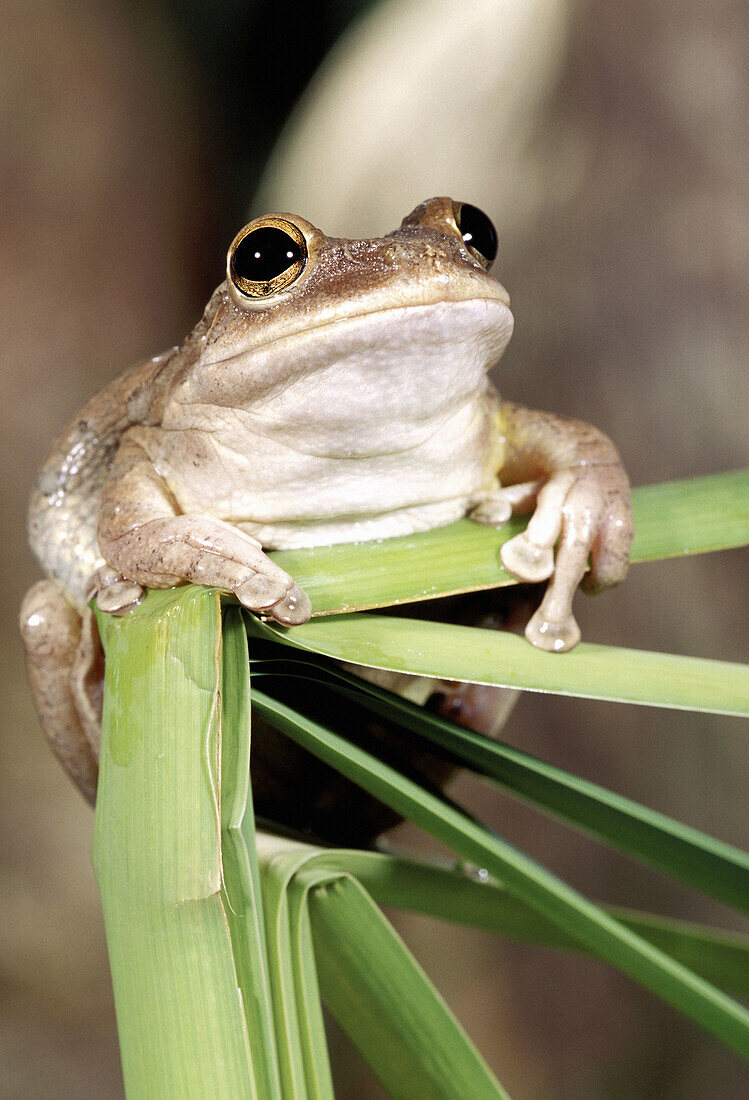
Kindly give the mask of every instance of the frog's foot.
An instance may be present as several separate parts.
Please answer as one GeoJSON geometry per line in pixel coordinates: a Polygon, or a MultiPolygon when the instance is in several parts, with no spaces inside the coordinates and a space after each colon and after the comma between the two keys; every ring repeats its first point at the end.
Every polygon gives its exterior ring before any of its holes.
{"type": "Polygon", "coordinates": [[[139,585],[125,579],[120,573],[105,564],[94,572],[89,581],[86,592],[86,604],[90,602],[95,596],[98,609],[115,615],[123,615],[135,607],[142,601],[144,594],[144,589],[139,585]]]}
{"type": "Polygon", "coordinates": [[[94,624],[83,631],[80,616],[65,598],[60,587],[49,581],[41,581],[32,587],[23,601],[20,620],[21,632],[26,652],[29,681],[45,735],[53,751],[89,802],[94,803],[97,784],[101,694],[103,667],[94,624]]]}
{"type": "Polygon", "coordinates": [[[572,598],[586,572],[590,556],[590,573],[585,586],[588,590],[597,590],[620,582],[626,574],[633,530],[631,521],[628,482],[620,465],[581,466],[555,472],[538,493],[536,508],[525,532],[508,541],[501,549],[502,564],[515,576],[524,581],[538,581],[552,576],[543,601],[526,628],[526,636],[535,646],[560,653],[573,648],[580,639],[580,631],[572,613],[572,598]]]}
{"type": "Polygon", "coordinates": [[[311,604],[308,597],[286,572],[272,562],[257,540],[229,524],[206,515],[181,515],[151,520],[100,546],[110,563],[134,586],[162,588],[188,582],[216,587],[232,592],[244,606],[253,611],[264,613],[286,626],[305,623],[311,617],[311,604]]]}

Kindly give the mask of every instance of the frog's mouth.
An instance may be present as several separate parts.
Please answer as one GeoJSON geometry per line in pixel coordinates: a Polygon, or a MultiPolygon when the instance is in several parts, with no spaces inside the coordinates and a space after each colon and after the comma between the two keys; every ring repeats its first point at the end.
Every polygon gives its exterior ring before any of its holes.
{"type": "Polygon", "coordinates": [[[397,306],[328,322],[209,364],[201,362],[186,381],[187,392],[176,397],[182,404],[219,406],[235,412],[254,433],[283,438],[287,444],[307,453],[342,454],[354,457],[395,452],[420,444],[457,416],[469,417],[471,405],[487,390],[487,371],[498,361],[511,335],[513,322],[509,307],[499,299],[475,298],[422,305],[397,306]]]}
{"type": "Polygon", "coordinates": [[[276,337],[250,344],[208,347],[194,368],[193,379],[199,389],[204,385],[214,390],[219,379],[230,406],[238,395],[231,381],[248,386],[247,397],[259,401],[289,387],[308,383],[322,393],[324,375],[338,375],[340,385],[363,387],[366,394],[396,395],[402,387],[411,393],[418,378],[418,388],[447,396],[454,391],[473,390],[479,378],[498,362],[511,336],[514,322],[503,288],[494,284],[503,295],[400,304],[325,317],[296,331],[281,330],[276,337]]]}
{"type": "Polygon", "coordinates": [[[497,328],[504,338],[502,348],[506,343],[512,330],[509,295],[503,286],[487,273],[474,268],[468,272],[446,274],[437,281],[433,278],[423,281],[411,280],[395,290],[387,284],[365,286],[362,292],[340,299],[328,292],[328,300],[321,304],[314,295],[308,301],[303,294],[264,305],[260,302],[242,309],[235,304],[224,284],[216,293],[214,311],[205,334],[201,362],[206,367],[225,362],[244,354],[260,354],[269,348],[279,349],[285,341],[315,337],[324,339],[328,333],[351,324],[357,327],[369,324],[407,328],[411,311],[418,317],[419,311],[466,306],[472,309],[483,306],[497,319],[497,328]]]}

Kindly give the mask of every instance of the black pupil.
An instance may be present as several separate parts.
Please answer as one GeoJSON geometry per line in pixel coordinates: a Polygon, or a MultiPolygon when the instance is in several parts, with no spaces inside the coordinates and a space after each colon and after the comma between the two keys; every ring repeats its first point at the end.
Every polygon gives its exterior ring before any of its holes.
{"type": "Polygon", "coordinates": [[[463,204],[460,209],[459,226],[464,242],[485,258],[489,266],[496,257],[498,249],[498,238],[496,230],[492,222],[481,210],[470,204],[463,204]]]}
{"type": "Polygon", "coordinates": [[[295,263],[302,259],[302,251],[298,243],[284,231],[276,227],[268,226],[256,229],[245,236],[235,250],[232,263],[234,271],[238,277],[253,282],[267,282],[279,276],[295,263]]]}

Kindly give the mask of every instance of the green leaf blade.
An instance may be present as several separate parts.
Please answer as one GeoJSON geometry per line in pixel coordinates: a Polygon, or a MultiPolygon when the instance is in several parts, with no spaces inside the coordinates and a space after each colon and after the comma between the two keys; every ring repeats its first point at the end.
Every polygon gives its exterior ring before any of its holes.
{"type": "Polygon", "coordinates": [[[430,832],[445,844],[502,881],[511,892],[582,943],[588,950],[625,972],[745,1056],[749,1057],[749,1012],[621,924],[560,881],[536,863],[409,780],[346,741],[265,694],[256,691],[255,702],[267,720],[407,818],[430,832]]]}
{"type": "Polygon", "coordinates": [[[281,1100],[281,1092],[260,882],[255,841],[254,815],[250,789],[250,674],[246,632],[239,607],[227,606],[223,612],[221,661],[221,779],[220,798],[222,857],[222,893],[236,973],[249,1034],[258,1096],[270,1100],[281,1100]]]}
{"type": "MultiPolygon", "coordinates": [[[[448,752],[455,763],[470,768],[521,799],[655,867],[690,886],[743,911],[749,912],[749,855],[651,809],[504,744],[453,723],[413,703],[343,671],[320,668],[319,679],[388,720],[425,738],[430,744],[448,752]]],[[[294,662],[287,662],[288,675],[293,675],[294,662]]],[[[302,670],[308,667],[305,660],[301,662],[302,670]]]]}
{"type": "MultiPolygon", "coordinates": [[[[355,877],[379,905],[416,911],[435,918],[465,925],[522,941],[571,952],[584,952],[586,948],[566,932],[510,893],[503,885],[460,864],[440,864],[389,853],[343,849],[311,848],[306,866],[320,867],[330,873],[343,871],[355,877]]],[[[601,906],[614,918],[728,994],[742,998],[749,998],[749,938],[697,924],[611,906],[601,906]]],[[[274,844],[288,843],[273,837],[274,844]]]]}
{"type": "MultiPolygon", "coordinates": [[[[502,545],[525,527],[527,521],[515,518],[499,531],[466,520],[419,534],[374,541],[275,552],[270,556],[303,587],[311,599],[315,616],[362,610],[517,583],[500,564],[499,553],[502,545]]],[[[633,509],[636,535],[630,560],[638,562],[737,547],[749,543],[749,469],[633,489],[633,509]]]]}
{"type": "Polygon", "coordinates": [[[355,880],[341,877],[310,892],[309,908],[322,996],[394,1100],[452,1100],[456,1097],[470,1097],[474,1100],[499,1100],[506,1097],[438,994],[390,926],[355,880]]]}
{"type": "Polygon", "coordinates": [[[517,635],[505,632],[366,613],[321,618],[293,628],[282,628],[248,617],[248,627],[255,635],[324,656],[356,664],[443,679],[486,684],[597,699],[741,716],[749,716],[749,665],[584,643],[580,643],[571,653],[555,654],[541,651],[517,635]]]}
{"type": "Polygon", "coordinates": [[[94,833],[93,857],[103,905],[117,1011],[125,1084],[129,1096],[201,1100],[208,1092],[218,1100],[258,1096],[257,1086],[221,886],[221,843],[218,790],[220,613],[217,595],[207,589],[151,594],[134,613],[121,619],[99,615],[99,625],[107,656],[101,769],[94,833]]]}

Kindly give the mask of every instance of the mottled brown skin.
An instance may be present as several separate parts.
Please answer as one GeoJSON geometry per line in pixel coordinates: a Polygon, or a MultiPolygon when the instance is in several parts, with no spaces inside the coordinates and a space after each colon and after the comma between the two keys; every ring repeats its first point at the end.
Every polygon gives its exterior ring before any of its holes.
{"type": "MultiPolygon", "coordinates": [[[[213,295],[199,324],[179,347],[140,365],[95,396],[55,441],[37,482],[30,506],[30,542],[50,580],[32,590],[22,608],[22,628],[35,698],[47,736],[82,789],[92,798],[97,747],[96,643],[86,602],[95,595],[100,609],[122,615],[141,599],[143,589],[192,582],[212,585],[234,593],[243,605],[290,626],[310,618],[308,596],[263,550],[387,537],[441,526],[467,514],[479,522],[500,525],[514,512],[535,510],[526,532],[504,544],[502,562],[522,581],[552,580],[525,633],[534,644],[555,651],[571,648],[580,637],[570,604],[591,557],[590,586],[615,584],[624,576],[632,533],[628,481],[611,441],[590,426],[502,402],[486,376],[508,342],[513,327],[507,294],[464,242],[451,200],[439,197],[420,205],[387,237],[356,241],[328,238],[304,219],[280,214],[305,244],[307,258],[297,278],[265,298],[247,299],[229,275],[213,295]],[[83,629],[70,605],[85,615],[83,629]]],[[[475,720],[487,730],[494,725],[483,698],[475,720]]]]}

